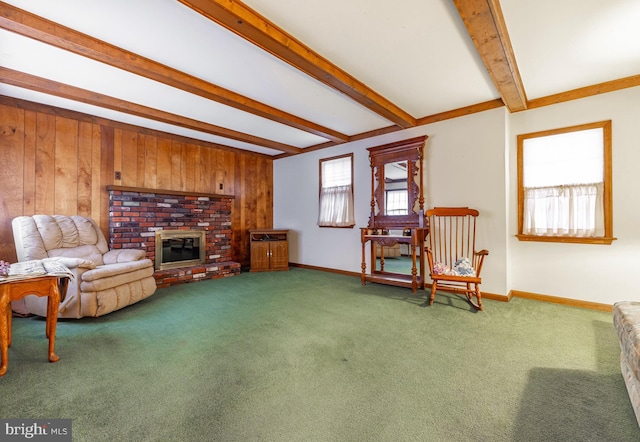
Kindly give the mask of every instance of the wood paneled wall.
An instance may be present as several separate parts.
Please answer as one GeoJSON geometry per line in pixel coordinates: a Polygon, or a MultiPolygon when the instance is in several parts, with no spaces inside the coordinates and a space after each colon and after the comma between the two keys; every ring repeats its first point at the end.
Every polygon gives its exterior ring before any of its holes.
{"type": "Polygon", "coordinates": [[[19,215],[52,214],[90,216],[98,222],[104,233],[108,236],[108,194],[105,187],[111,184],[116,185],[203,193],[233,195],[232,225],[233,233],[233,259],[244,266],[249,264],[248,228],[272,228],[273,216],[273,160],[267,156],[234,150],[208,143],[118,123],[92,116],[0,96],[0,258],[15,263],[16,257],[10,220],[19,215]]]}

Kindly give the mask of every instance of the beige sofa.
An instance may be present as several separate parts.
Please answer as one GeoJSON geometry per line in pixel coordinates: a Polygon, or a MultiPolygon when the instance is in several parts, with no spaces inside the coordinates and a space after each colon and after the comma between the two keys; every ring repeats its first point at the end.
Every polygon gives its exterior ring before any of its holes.
{"type": "Polygon", "coordinates": [[[622,301],[614,303],[612,311],[614,326],[619,338],[621,350],[620,362],[622,375],[628,392],[631,404],[635,413],[638,424],[640,425],[640,302],[628,301],[622,301]]]}
{"type": "MultiPolygon", "coordinates": [[[[145,256],[145,251],[137,249],[124,249],[110,250],[102,232],[93,219],[80,216],[45,215],[19,216],[12,221],[12,225],[18,261],[51,259],[60,261],[72,271],[74,278],[69,284],[66,297],[60,306],[58,318],[98,317],[135,303],[153,294],[156,289],[153,262],[145,256]]],[[[13,306],[15,310],[46,317],[47,305],[47,297],[26,296],[22,306],[13,306]]]]}

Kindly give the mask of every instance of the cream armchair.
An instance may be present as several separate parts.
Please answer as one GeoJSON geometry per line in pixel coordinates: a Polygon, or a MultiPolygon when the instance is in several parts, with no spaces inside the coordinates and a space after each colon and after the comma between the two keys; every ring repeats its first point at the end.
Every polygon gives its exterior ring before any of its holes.
{"type": "MultiPolygon", "coordinates": [[[[145,251],[137,249],[125,249],[109,250],[106,240],[101,230],[92,219],[80,216],[42,215],[16,217],[12,222],[12,226],[18,261],[53,259],[60,261],[72,271],[74,278],[69,284],[66,297],[60,306],[58,318],[98,317],[135,303],[153,294],[156,289],[153,262],[145,256],[145,251]]],[[[28,313],[46,317],[47,307],[47,298],[28,296],[24,298],[24,310],[28,313]]]]}

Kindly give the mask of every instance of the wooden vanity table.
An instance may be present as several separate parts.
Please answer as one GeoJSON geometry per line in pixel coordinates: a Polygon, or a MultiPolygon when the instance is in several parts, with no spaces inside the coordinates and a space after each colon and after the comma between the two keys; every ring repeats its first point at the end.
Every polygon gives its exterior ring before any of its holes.
{"type": "Polygon", "coordinates": [[[414,294],[418,288],[424,289],[425,285],[425,260],[422,259],[421,248],[424,243],[428,229],[424,228],[412,228],[410,236],[400,235],[392,235],[374,234],[375,229],[365,228],[361,228],[362,258],[362,280],[363,286],[367,281],[411,288],[414,294]],[[392,246],[397,244],[408,244],[412,263],[410,274],[385,271],[385,267],[384,246],[392,246]],[[369,250],[371,258],[371,272],[367,274],[366,269],[367,242],[369,242],[369,250]],[[380,269],[377,268],[377,249],[376,244],[380,245],[380,269]]]}
{"type": "Polygon", "coordinates": [[[415,138],[368,149],[371,167],[371,209],[368,226],[361,229],[362,263],[362,284],[373,282],[411,288],[413,293],[425,287],[425,271],[424,244],[429,231],[428,222],[424,215],[423,172],[423,149],[427,136],[415,138]],[[412,267],[405,273],[385,270],[384,248],[393,246],[397,244],[407,244],[412,267]],[[367,255],[371,268],[367,271],[367,255]],[[381,263],[378,269],[378,253],[381,263]]]}

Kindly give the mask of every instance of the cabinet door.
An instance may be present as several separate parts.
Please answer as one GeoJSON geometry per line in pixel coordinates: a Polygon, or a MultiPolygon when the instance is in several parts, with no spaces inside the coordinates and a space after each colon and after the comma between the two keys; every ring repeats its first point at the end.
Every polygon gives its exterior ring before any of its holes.
{"type": "Polygon", "coordinates": [[[288,245],[287,241],[275,241],[270,243],[271,245],[271,269],[276,270],[284,269],[288,269],[288,245]]]}
{"type": "Polygon", "coordinates": [[[269,242],[264,242],[256,241],[251,243],[251,250],[250,263],[252,271],[269,270],[269,242]]]}

